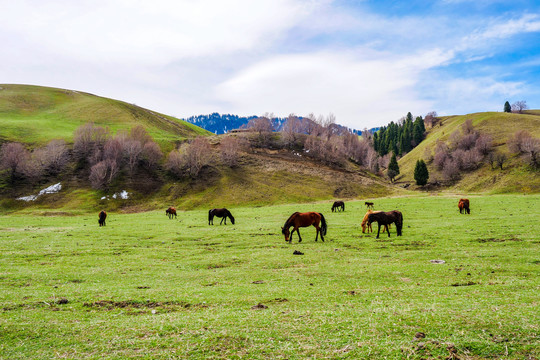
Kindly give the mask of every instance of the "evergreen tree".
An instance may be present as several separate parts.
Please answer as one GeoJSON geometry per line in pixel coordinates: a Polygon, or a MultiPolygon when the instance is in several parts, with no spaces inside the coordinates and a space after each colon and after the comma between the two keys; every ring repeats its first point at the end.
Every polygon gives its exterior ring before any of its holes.
{"type": "Polygon", "coordinates": [[[511,106],[507,100],[504,105],[504,112],[510,113],[511,111],[511,106]]]}
{"type": "Polygon", "coordinates": [[[394,152],[389,163],[387,174],[391,181],[394,182],[396,176],[400,174],[399,166],[398,165],[397,160],[396,153],[394,152]]]}
{"type": "Polygon", "coordinates": [[[416,162],[416,165],[414,171],[414,178],[416,182],[416,184],[422,186],[426,185],[429,178],[429,174],[425,161],[421,159],[416,162]]]}

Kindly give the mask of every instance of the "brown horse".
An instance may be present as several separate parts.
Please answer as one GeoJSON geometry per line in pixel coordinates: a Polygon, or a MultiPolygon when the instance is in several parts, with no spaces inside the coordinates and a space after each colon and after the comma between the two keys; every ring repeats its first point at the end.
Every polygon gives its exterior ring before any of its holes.
{"type": "Polygon", "coordinates": [[[221,217],[222,219],[220,223],[220,226],[225,220],[225,226],[227,217],[230,219],[233,225],[235,224],[235,220],[230,211],[225,208],[221,208],[219,209],[213,209],[209,210],[209,215],[208,219],[209,221],[209,225],[213,225],[213,220],[214,216],[221,217]]]}
{"type": "Polygon", "coordinates": [[[99,226],[105,226],[106,224],[105,219],[106,221],[107,213],[103,210],[99,213],[98,218],[99,216],[98,224],[99,222],[99,226]]]}
{"type": "Polygon", "coordinates": [[[345,206],[343,201],[335,201],[332,206],[331,210],[332,212],[337,211],[343,211],[345,210],[345,206]]]}
{"type": "Polygon", "coordinates": [[[175,208],[174,207],[170,207],[166,210],[166,214],[171,220],[174,216],[175,218],[177,217],[177,213],[175,208]]]}
{"type": "Polygon", "coordinates": [[[322,213],[313,212],[309,212],[305,213],[295,212],[289,217],[282,228],[282,233],[285,237],[285,241],[291,243],[292,241],[292,234],[296,231],[299,238],[299,242],[303,241],[299,232],[299,227],[307,227],[312,225],[317,229],[315,242],[316,240],[317,242],[319,233],[321,234],[321,240],[324,241],[324,236],[327,232],[327,224],[324,217],[322,213]],[[289,231],[291,226],[293,227],[292,233],[289,231]],[[319,228],[319,223],[322,225],[319,228]]]}
{"type": "Polygon", "coordinates": [[[368,209],[373,209],[374,205],[374,203],[372,202],[365,202],[365,206],[366,205],[368,209]]]}
{"type": "MultiPolygon", "coordinates": [[[[368,226],[373,222],[378,222],[378,232],[376,238],[379,238],[380,230],[381,226],[390,224],[395,223],[397,231],[397,236],[402,236],[403,217],[401,212],[396,210],[388,212],[381,212],[368,214],[368,226]]],[[[387,227],[387,232],[389,237],[391,236],[387,227]]]]}
{"type": "MultiPolygon", "coordinates": [[[[362,228],[362,233],[365,233],[367,228],[368,232],[368,233],[373,232],[371,224],[368,224],[368,215],[372,213],[379,213],[383,211],[378,211],[368,210],[364,216],[361,224],[362,228]]],[[[388,225],[384,225],[385,227],[383,231],[383,234],[385,230],[388,231],[391,225],[389,223],[388,225]]]]}
{"type": "Polygon", "coordinates": [[[470,203],[468,199],[460,199],[458,203],[458,207],[460,211],[461,214],[470,214],[470,203]]]}

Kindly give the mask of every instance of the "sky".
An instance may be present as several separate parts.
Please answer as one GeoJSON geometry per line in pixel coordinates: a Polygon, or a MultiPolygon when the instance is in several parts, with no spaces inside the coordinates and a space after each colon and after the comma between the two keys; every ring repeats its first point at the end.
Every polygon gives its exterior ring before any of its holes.
{"type": "Polygon", "coordinates": [[[438,115],[456,115],[487,111],[502,111],[504,103],[524,100],[531,109],[540,109],[540,1],[454,0],[427,1],[267,0],[77,0],[0,0],[0,83],[27,84],[56,87],[87,92],[124,101],[180,118],[216,112],[244,116],[272,113],[278,116],[335,115],[337,123],[357,129],[376,127],[398,120],[410,111],[415,117],[435,110],[438,115]]]}

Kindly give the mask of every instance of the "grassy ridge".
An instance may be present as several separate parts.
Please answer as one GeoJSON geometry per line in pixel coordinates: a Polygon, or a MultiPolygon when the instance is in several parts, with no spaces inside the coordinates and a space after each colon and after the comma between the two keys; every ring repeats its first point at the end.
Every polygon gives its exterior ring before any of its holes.
{"type": "Polygon", "coordinates": [[[208,226],[206,210],[180,212],[177,220],[167,220],[163,211],[133,214],[110,213],[106,228],[97,227],[97,213],[78,216],[0,216],[1,243],[0,274],[0,355],[10,359],[63,357],[72,358],[251,358],[255,359],[278,358],[445,358],[453,351],[460,358],[495,358],[518,359],[539,357],[538,341],[539,236],[540,196],[497,196],[471,196],[472,215],[459,215],[455,197],[408,197],[376,199],[376,209],[400,209],[404,215],[404,235],[377,238],[372,234],[361,235],[359,220],[366,209],[361,202],[347,202],[345,213],[330,213],[330,203],[231,208],[237,225],[208,226]],[[327,241],[314,243],[314,228],[302,229],[303,243],[285,244],[279,228],[293,211],[323,211],[329,224],[327,241]],[[446,264],[431,264],[432,259],[444,259],[446,264]],[[293,250],[302,251],[304,256],[292,256],[293,250]],[[416,332],[425,333],[425,338],[415,339],[416,332]]]}
{"type": "MultiPolygon", "coordinates": [[[[414,167],[418,159],[425,159],[427,152],[433,154],[438,141],[446,142],[454,131],[459,130],[466,120],[471,119],[474,127],[482,133],[489,134],[493,139],[495,151],[507,154],[508,160],[502,171],[500,169],[492,170],[489,164],[484,164],[477,170],[471,173],[464,174],[461,180],[451,186],[450,191],[481,192],[504,193],[512,192],[525,193],[540,193],[540,173],[532,170],[525,165],[522,159],[510,153],[506,144],[509,138],[518,130],[525,130],[536,137],[540,137],[540,117],[537,111],[532,110],[522,114],[494,112],[487,112],[455,116],[441,117],[441,124],[429,129],[426,139],[399,161],[401,176],[400,181],[414,181],[414,167]]],[[[431,179],[443,180],[443,176],[432,166],[428,164],[431,179]]]]}
{"type": "Polygon", "coordinates": [[[33,144],[42,144],[52,139],[61,138],[71,143],[76,128],[85,123],[92,122],[99,126],[108,127],[113,133],[120,129],[128,129],[138,124],[143,125],[158,143],[169,149],[171,143],[189,137],[200,135],[209,135],[207,131],[186,122],[120,101],[105,98],[86,93],[68,90],[36,86],[0,84],[0,127],[2,128],[1,141],[18,141],[33,144]]]}

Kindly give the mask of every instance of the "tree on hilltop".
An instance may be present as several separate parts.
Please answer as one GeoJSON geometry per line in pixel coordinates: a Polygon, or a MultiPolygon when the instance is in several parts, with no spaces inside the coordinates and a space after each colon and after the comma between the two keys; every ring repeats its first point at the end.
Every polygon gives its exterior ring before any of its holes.
{"type": "Polygon", "coordinates": [[[509,113],[512,111],[510,103],[507,100],[504,105],[504,112],[509,113]]]}

